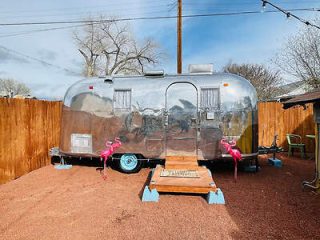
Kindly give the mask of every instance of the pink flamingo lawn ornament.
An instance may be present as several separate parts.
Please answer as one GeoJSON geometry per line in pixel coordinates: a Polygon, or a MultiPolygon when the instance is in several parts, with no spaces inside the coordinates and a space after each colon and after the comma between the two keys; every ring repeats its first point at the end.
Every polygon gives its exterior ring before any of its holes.
{"type": "Polygon", "coordinates": [[[110,156],[114,153],[115,149],[121,146],[122,143],[118,137],[117,138],[116,136],[115,141],[113,144],[111,141],[107,141],[106,144],[106,149],[101,152],[100,157],[104,159],[104,164],[103,175],[104,181],[107,178],[106,175],[105,171],[106,167],[106,163],[109,157],[110,156]]]}
{"type": "Polygon", "coordinates": [[[242,157],[240,151],[237,149],[233,149],[232,147],[236,146],[236,142],[237,141],[233,140],[230,142],[228,142],[224,137],[221,141],[221,144],[232,157],[234,161],[234,180],[237,181],[237,167],[238,161],[241,161],[242,157]]]}

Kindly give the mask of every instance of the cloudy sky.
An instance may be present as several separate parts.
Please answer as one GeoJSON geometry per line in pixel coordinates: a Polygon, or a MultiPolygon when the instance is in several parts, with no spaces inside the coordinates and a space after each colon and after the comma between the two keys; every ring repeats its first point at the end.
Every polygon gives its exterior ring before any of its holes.
{"type": "MultiPolygon", "coordinates": [[[[72,38],[72,33],[79,24],[21,25],[3,25],[15,23],[33,23],[59,21],[75,21],[84,19],[90,16],[94,18],[100,15],[123,18],[160,17],[176,15],[176,0],[164,0],[160,1],[148,0],[66,0],[45,1],[37,0],[1,0],[0,8],[0,78],[13,78],[24,83],[32,89],[34,95],[40,98],[62,98],[67,88],[76,81],[81,79],[81,68],[83,61],[72,38]]],[[[230,61],[237,63],[258,63],[275,68],[270,61],[281,49],[285,41],[306,26],[291,18],[287,20],[284,14],[279,12],[273,13],[261,12],[261,0],[183,0],[183,15],[234,13],[253,11],[257,11],[256,14],[223,15],[219,16],[184,18],[183,23],[183,71],[187,72],[187,66],[192,63],[213,63],[215,70],[219,71],[222,67],[230,61]]],[[[168,57],[156,68],[163,69],[168,73],[176,73],[176,19],[150,19],[148,20],[133,20],[129,22],[136,37],[141,40],[146,37],[150,37],[156,40],[168,57]]],[[[284,9],[298,9],[313,8],[320,9],[320,0],[271,0],[269,1],[284,9]]],[[[320,11],[295,11],[294,14],[311,21],[320,15],[320,11]]],[[[285,76],[286,81],[292,81],[291,77],[285,76]]],[[[271,7],[267,6],[266,10],[275,10],[271,7]]]]}

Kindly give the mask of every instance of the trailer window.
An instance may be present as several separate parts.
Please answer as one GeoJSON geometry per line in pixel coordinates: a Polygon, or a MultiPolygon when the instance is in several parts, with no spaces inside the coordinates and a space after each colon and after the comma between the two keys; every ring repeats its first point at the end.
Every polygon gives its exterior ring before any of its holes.
{"type": "Polygon", "coordinates": [[[120,90],[115,90],[114,93],[114,109],[117,110],[126,111],[130,111],[131,107],[131,89],[122,89],[120,90]]]}
{"type": "Polygon", "coordinates": [[[214,110],[219,109],[219,89],[217,88],[201,88],[201,95],[200,106],[203,110],[204,109],[211,111],[214,110]]]}

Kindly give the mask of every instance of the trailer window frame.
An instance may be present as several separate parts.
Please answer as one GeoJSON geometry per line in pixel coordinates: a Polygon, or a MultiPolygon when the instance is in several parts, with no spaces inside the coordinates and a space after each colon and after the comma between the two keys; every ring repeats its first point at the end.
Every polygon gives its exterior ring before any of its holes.
{"type": "MultiPolygon", "coordinates": [[[[130,88],[115,88],[113,94],[113,107],[114,111],[125,112],[131,112],[132,98],[132,89],[130,88]],[[122,93],[128,92],[129,93],[127,96],[129,99],[126,100],[120,99],[117,98],[118,94],[116,93],[122,93]],[[123,105],[122,106],[118,106],[119,102],[122,102],[123,105]]],[[[123,95],[122,97],[124,97],[123,95]]]]}
{"type": "Polygon", "coordinates": [[[212,111],[216,110],[220,110],[221,101],[220,94],[220,88],[218,87],[213,87],[207,86],[209,87],[200,87],[200,109],[206,110],[211,112],[212,111]],[[205,91],[209,91],[207,90],[212,90],[217,92],[217,103],[215,104],[211,104],[215,106],[210,106],[207,104],[204,103],[208,103],[208,94],[204,95],[205,91]],[[203,100],[206,98],[206,101],[203,100]]]}

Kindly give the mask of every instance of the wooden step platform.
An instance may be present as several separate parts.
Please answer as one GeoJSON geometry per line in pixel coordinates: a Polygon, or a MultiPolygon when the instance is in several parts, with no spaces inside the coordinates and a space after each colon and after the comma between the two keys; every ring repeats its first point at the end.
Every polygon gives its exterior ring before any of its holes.
{"type": "Polygon", "coordinates": [[[195,193],[206,194],[211,191],[216,193],[217,188],[213,180],[210,172],[207,168],[198,166],[197,157],[195,156],[168,156],[166,159],[165,166],[158,165],[154,170],[149,186],[150,190],[155,189],[159,192],[168,192],[191,193],[195,193]]]}
{"type": "Polygon", "coordinates": [[[168,169],[180,169],[193,170],[197,170],[198,168],[197,156],[167,156],[165,162],[165,168],[168,169]]]}

